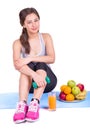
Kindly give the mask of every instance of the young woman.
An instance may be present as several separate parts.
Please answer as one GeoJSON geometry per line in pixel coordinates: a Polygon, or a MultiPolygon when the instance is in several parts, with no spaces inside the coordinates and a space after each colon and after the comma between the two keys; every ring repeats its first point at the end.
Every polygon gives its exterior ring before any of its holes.
{"type": "Polygon", "coordinates": [[[57,83],[57,78],[51,69],[49,64],[51,64],[55,62],[55,54],[52,37],[47,33],[41,33],[39,32],[40,24],[40,17],[36,9],[34,8],[24,8],[19,12],[20,23],[22,27],[22,33],[19,39],[15,40],[13,44],[13,60],[16,71],[17,69],[20,73],[19,86],[19,100],[15,113],[13,117],[13,121],[16,123],[24,122],[25,120],[30,121],[36,121],[38,118],[39,120],[39,106],[41,97],[43,93],[46,93],[52,91],[55,87],[57,83]],[[33,96],[31,100],[29,105],[28,106],[27,101],[28,95],[29,93],[33,93],[33,96]],[[35,81],[37,84],[38,88],[36,89],[34,89],[32,85],[32,81],[35,81]],[[47,83],[45,79],[47,75],[50,79],[50,84],[47,84],[47,83]]]}

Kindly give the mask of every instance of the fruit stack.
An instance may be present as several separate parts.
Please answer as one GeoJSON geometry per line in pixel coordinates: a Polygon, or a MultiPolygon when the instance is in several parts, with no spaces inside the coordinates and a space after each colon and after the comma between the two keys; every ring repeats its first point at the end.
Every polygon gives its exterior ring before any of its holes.
{"type": "Polygon", "coordinates": [[[76,84],[77,83],[73,80],[69,80],[67,83],[67,84],[60,86],[60,90],[59,99],[65,101],[69,101],[82,100],[86,98],[87,91],[85,89],[84,84],[80,83],[76,84]]]}

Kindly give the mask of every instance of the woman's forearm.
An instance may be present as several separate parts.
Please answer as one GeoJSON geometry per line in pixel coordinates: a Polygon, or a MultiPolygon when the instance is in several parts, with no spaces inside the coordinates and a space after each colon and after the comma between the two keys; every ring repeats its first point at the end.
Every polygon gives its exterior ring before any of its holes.
{"type": "Polygon", "coordinates": [[[49,56],[39,56],[35,57],[32,57],[31,60],[33,62],[43,62],[49,64],[56,62],[55,61],[55,57],[49,56]]]}
{"type": "Polygon", "coordinates": [[[33,78],[35,74],[35,72],[30,68],[26,65],[25,65],[19,69],[19,73],[20,72],[28,76],[31,76],[33,78]]]}

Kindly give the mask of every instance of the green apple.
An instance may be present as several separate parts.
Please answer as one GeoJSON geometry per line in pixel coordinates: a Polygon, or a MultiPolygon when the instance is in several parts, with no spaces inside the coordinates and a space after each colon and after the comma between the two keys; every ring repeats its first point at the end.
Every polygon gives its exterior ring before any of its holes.
{"type": "Polygon", "coordinates": [[[72,88],[76,86],[76,82],[73,80],[69,80],[67,83],[67,85],[71,87],[72,88]]]}
{"type": "Polygon", "coordinates": [[[77,95],[81,92],[79,87],[76,86],[72,88],[72,94],[76,96],[77,95]]]}

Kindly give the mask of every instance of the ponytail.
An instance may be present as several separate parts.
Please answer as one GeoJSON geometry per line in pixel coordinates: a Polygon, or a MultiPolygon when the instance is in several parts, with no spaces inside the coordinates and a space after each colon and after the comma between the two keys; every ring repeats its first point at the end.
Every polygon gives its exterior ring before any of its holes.
{"type": "Polygon", "coordinates": [[[22,35],[21,33],[20,40],[22,45],[25,49],[25,53],[29,54],[30,50],[30,46],[28,40],[28,36],[26,28],[23,28],[22,31],[22,35]]]}

